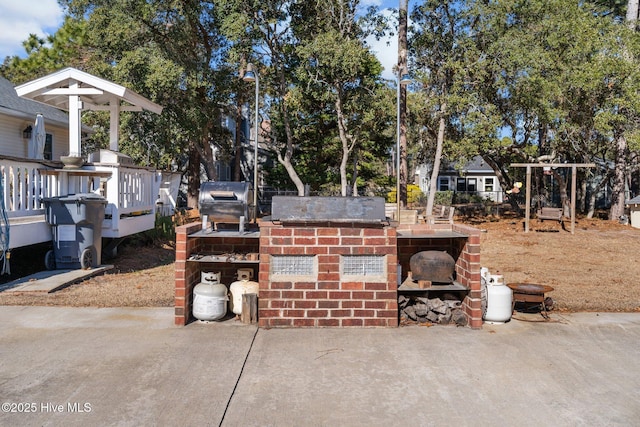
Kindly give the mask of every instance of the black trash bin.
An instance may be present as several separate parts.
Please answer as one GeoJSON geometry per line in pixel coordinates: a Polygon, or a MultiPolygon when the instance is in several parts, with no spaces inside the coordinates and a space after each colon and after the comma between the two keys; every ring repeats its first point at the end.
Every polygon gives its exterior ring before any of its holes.
{"type": "Polygon", "coordinates": [[[102,225],[105,213],[106,199],[99,195],[91,193],[84,193],[43,199],[45,206],[45,216],[48,223],[52,226],[53,238],[53,250],[46,253],[45,260],[46,269],[73,269],[78,268],[87,269],[99,266],[101,262],[102,230],[102,225]]]}

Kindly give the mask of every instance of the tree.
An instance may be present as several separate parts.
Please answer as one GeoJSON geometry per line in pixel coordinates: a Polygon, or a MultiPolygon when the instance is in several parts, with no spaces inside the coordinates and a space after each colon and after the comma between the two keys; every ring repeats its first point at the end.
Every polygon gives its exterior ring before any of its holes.
{"type": "MultiPolygon", "coordinates": [[[[439,99],[434,105],[446,105],[448,111],[444,147],[448,157],[459,159],[478,153],[493,167],[504,189],[510,188],[514,181],[507,165],[514,161],[584,161],[603,154],[603,146],[609,154],[612,141],[618,140],[615,134],[629,136],[637,113],[635,66],[623,64],[620,46],[632,42],[615,24],[614,18],[589,4],[576,4],[565,0],[518,2],[470,2],[426,2],[414,12],[414,22],[419,23],[424,31],[418,31],[413,41],[416,62],[425,72],[429,99],[439,99]],[[438,81],[448,83],[438,87],[432,83],[438,81]]],[[[434,120],[423,120],[421,124],[436,141],[434,120]]],[[[436,118],[434,111],[425,104],[422,116],[436,118]]],[[[517,207],[517,200],[511,198],[512,204],[517,207]]]]}
{"type": "Polygon", "coordinates": [[[358,1],[333,0],[325,0],[316,3],[316,13],[309,13],[305,6],[297,10],[294,16],[301,18],[293,28],[302,42],[298,50],[304,74],[300,76],[302,90],[307,98],[320,100],[320,104],[330,103],[334,110],[337,135],[341,148],[339,168],[341,195],[357,194],[357,166],[358,158],[354,155],[370,135],[367,130],[373,123],[367,114],[376,98],[376,92],[381,86],[379,79],[381,68],[380,63],[364,44],[365,33],[357,23],[356,12],[358,1]],[[350,184],[347,170],[351,159],[354,163],[350,184]]]}
{"type": "Polygon", "coordinates": [[[82,68],[88,59],[90,52],[85,43],[86,35],[86,22],[82,19],[76,19],[66,16],[62,25],[54,34],[42,39],[33,34],[23,43],[27,57],[23,59],[18,56],[6,57],[0,69],[3,76],[17,85],[51,73],[65,67],[70,67],[82,68]]]}
{"type": "Polygon", "coordinates": [[[222,127],[221,113],[229,94],[231,73],[223,67],[219,68],[227,43],[220,34],[218,10],[213,3],[186,0],[180,1],[162,0],[155,2],[119,0],[66,0],[65,3],[72,16],[87,18],[87,44],[94,50],[91,65],[94,72],[130,87],[166,107],[161,117],[151,118],[140,115],[124,122],[127,133],[140,143],[150,135],[162,136],[164,140],[149,141],[149,150],[151,143],[181,159],[177,162],[187,167],[187,194],[189,206],[194,206],[197,202],[201,172],[210,180],[216,177],[212,144],[223,153],[228,152],[231,144],[229,134],[222,127]]]}
{"type": "Polygon", "coordinates": [[[416,111],[417,123],[424,137],[419,139],[434,141],[431,176],[426,211],[427,215],[431,215],[435,199],[437,179],[447,136],[458,143],[457,151],[449,150],[450,155],[463,159],[467,153],[477,152],[480,147],[473,142],[468,142],[472,134],[479,140],[493,138],[497,125],[492,109],[482,105],[478,100],[478,81],[483,78],[480,68],[474,65],[480,60],[481,55],[469,33],[474,17],[470,9],[459,2],[429,0],[414,8],[412,16],[413,25],[411,38],[412,68],[422,84],[422,106],[416,111]]]}
{"type": "Polygon", "coordinates": [[[407,184],[408,180],[407,147],[407,89],[406,85],[400,84],[400,79],[403,73],[407,73],[407,65],[408,57],[407,46],[408,42],[407,38],[408,28],[408,0],[400,0],[398,14],[398,59],[396,72],[398,76],[397,83],[399,86],[399,97],[398,104],[399,114],[398,121],[399,133],[398,137],[400,146],[399,159],[399,166],[400,164],[399,177],[400,181],[399,186],[400,193],[397,197],[398,206],[407,206],[407,184]]]}
{"type": "MultiPolygon", "coordinates": [[[[616,130],[614,137],[616,141],[614,175],[612,193],[612,201],[609,216],[609,220],[617,220],[624,214],[625,200],[625,189],[628,159],[629,155],[628,150],[628,144],[626,132],[619,126],[616,130]]],[[[638,0],[628,0],[626,18],[626,23],[630,31],[637,32],[638,12],[638,0]]],[[[624,46],[623,57],[633,64],[634,60],[633,55],[628,46],[624,46]]],[[[630,111],[628,105],[620,105],[620,110],[626,117],[630,111]]],[[[620,85],[620,90],[624,90],[622,85],[620,85]]]]}
{"type": "Polygon", "coordinates": [[[260,74],[264,96],[269,98],[269,106],[276,110],[273,115],[277,114],[280,126],[272,126],[267,129],[260,127],[265,144],[275,155],[285,170],[300,196],[304,195],[304,184],[296,171],[294,164],[295,147],[297,143],[292,125],[293,119],[288,100],[291,89],[295,84],[295,75],[294,71],[298,61],[295,51],[298,42],[290,28],[289,10],[293,2],[285,0],[266,1],[247,0],[221,0],[219,4],[223,18],[223,32],[233,45],[235,58],[244,57],[251,59],[260,74]]]}

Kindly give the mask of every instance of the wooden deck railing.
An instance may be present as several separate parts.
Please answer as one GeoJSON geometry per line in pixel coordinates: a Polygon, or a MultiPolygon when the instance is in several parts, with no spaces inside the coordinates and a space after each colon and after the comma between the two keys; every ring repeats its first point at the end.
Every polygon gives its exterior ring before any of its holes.
{"type": "MultiPolygon", "coordinates": [[[[105,197],[107,201],[106,215],[110,220],[102,225],[114,231],[103,233],[103,236],[119,237],[119,220],[130,216],[154,215],[160,182],[159,172],[145,168],[134,166],[95,164],[87,164],[81,169],[64,169],[55,162],[32,161],[7,157],[0,157],[0,174],[2,178],[2,193],[4,200],[4,207],[11,222],[19,222],[32,217],[42,216],[44,212],[44,198],[84,193],[96,193],[105,197]]],[[[127,234],[144,231],[153,227],[153,221],[138,222],[133,227],[123,228],[127,234]]]]}

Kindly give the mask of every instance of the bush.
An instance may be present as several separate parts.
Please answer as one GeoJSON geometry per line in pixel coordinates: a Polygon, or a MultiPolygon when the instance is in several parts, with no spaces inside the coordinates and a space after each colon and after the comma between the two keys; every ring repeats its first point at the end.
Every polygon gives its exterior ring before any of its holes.
{"type": "MultiPolygon", "coordinates": [[[[424,196],[424,194],[421,190],[419,186],[414,184],[407,184],[407,204],[419,203],[424,196]]],[[[396,203],[396,189],[395,189],[387,193],[387,203],[396,203]]]]}
{"type": "Polygon", "coordinates": [[[176,212],[171,216],[156,214],[154,228],[131,236],[130,243],[133,245],[138,245],[142,246],[153,245],[159,243],[170,243],[175,242],[175,229],[176,227],[193,221],[193,214],[189,211],[181,210],[176,212]]]}
{"type": "Polygon", "coordinates": [[[464,193],[455,193],[453,198],[453,202],[457,204],[461,204],[480,203],[483,199],[479,196],[474,194],[464,193]]]}
{"type": "Polygon", "coordinates": [[[451,189],[446,191],[437,191],[434,198],[434,205],[440,205],[449,206],[452,204],[454,193],[451,189]]]}

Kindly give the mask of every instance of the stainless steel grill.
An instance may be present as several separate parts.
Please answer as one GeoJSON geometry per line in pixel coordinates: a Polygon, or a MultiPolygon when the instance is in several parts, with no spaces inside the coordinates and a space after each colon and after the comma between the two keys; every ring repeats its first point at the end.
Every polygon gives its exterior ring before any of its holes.
{"type": "Polygon", "coordinates": [[[208,227],[210,222],[213,229],[217,228],[217,224],[225,223],[238,224],[242,230],[246,221],[253,221],[254,208],[248,205],[253,198],[253,191],[250,183],[246,182],[214,181],[211,181],[201,184],[199,198],[199,209],[202,220],[203,229],[208,227]]]}

